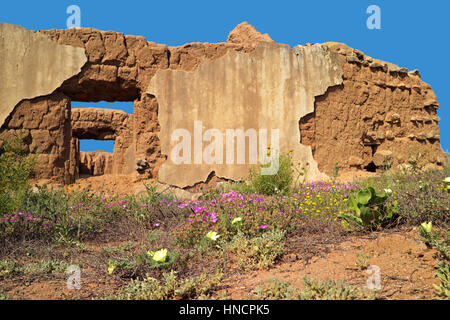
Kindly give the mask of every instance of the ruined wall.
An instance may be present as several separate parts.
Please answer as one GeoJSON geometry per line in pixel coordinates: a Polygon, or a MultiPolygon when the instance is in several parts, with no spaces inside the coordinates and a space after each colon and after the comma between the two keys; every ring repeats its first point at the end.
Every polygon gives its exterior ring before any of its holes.
{"type": "Polygon", "coordinates": [[[58,45],[43,35],[26,29],[19,26],[15,26],[10,24],[0,23],[0,73],[1,77],[0,88],[0,127],[3,125],[8,116],[20,101],[51,94],[67,79],[77,74],[86,61],[84,50],[70,46],[58,45]]]}
{"type": "Polygon", "coordinates": [[[106,109],[95,108],[75,109],[72,109],[71,125],[73,137],[77,139],[108,140],[115,140],[114,150],[114,154],[111,154],[110,160],[105,154],[100,155],[88,153],[81,153],[80,163],[83,165],[84,171],[80,171],[80,174],[87,174],[91,171],[93,175],[110,174],[126,174],[134,171],[135,161],[134,157],[133,124],[134,116],[130,115],[123,111],[106,109]]]}
{"type": "Polygon", "coordinates": [[[206,128],[282,128],[282,151],[292,149],[296,160],[310,163],[310,179],[332,174],[337,161],[341,170],[364,170],[372,165],[377,169],[390,162],[396,167],[406,163],[419,152],[423,153],[422,161],[430,166],[440,166],[444,160],[440,146],[436,98],[430,86],[421,81],[419,74],[367,56],[342,44],[331,43],[293,48],[273,43],[268,35],[263,35],[244,22],[231,32],[226,43],[193,43],[175,47],[149,42],[143,37],[85,28],[33,32],[20,27],[0,23],[0,71],[5,80],[0,83],[0,139],[22,128],[26,133],[24,141],[32,152],[39,152],[38,177],[67,183],[79,176],[81,167],[89,173],[144,173],[168,183],[180,186],[193,186],[214,176],[237,179],[246,175],[248,166],[232,169],[225,166],[175,167],[168,162],[169,150],[173,145],[169,135],[172,129],[192,126],[193,120],[202,120],[206,128]],[[128,115],[112,110],[73,111],[70,116],[70,100],[87,102],[108,101],[134,101],[134,115],[128,115]],[[79,152],[79,139],[115,139],[114,156],[79,152]]]}
{"type": "MultiPolygon", "coordinates": [[[[167,70],[159,70],[152,79],[147,92],[155,95],[159,105],[159,121],[161,125],[160,137],[163,154],[170,155],[179,141],[173,141],[172,134],[176,129],[186,129],[193,134],[189,143],[192,153],[189,157],[189,164],[175,164],[171,156],[162,166],[159,172],[160,181],[180,187],[188,187],[199,181],[205,181],[212,171],[217,176],[237,180],[247,176],[251,166],[248,159],[244,164],[237,164],[237,159],[231,164],[226,163],[225,156],[228,151],[236,152],[237,148],[225,150],[225,135],[227,129],[254,129],[257,133],[261,129],[268,130],[268,146],[275,147],[271,129],[279,129],[279,152],[287,152],[291,149],[295,163],[309,164],[308,178],[322,178],[309,147],[300,144],[299,119],[314,110],[314,97],[325,93],[328,87],[342,83],[342,72],[337,55],[324,46],[318,45],[306,47],[298,46],[292,50],[289,46],[261,41],[253,52],[245,53],[230,51],[221,58],[201,63],[197,69],[191,72],[167,70]],[[208,143],[204,142],[204,148],[195,149],[194,121],[202,121],[203,132],[209,129],[218,130],[222,140],[219,147],[222,152],[211,165],[200,158],[200,163],[196,163],[195,157],[206,152],[208,143]]],[[[264,146],[257,154],[268,152],[264,146]]],[[[248,142],[244,151],[248,154],[250,150],[248,142]]],[[[262,147],[260,140],[257,148],[262,147]]]]}
{"type": "Polygon", "coordinates": [[[56,93],[51,95],[23,101],[17,106],[8,118],[3,128],[0,132],[0,140],[21,135],[26,149],[31,153],[37,154],[37,163],[35,168],[35,172],[40,179],[52,180],[56,178],[60,183],[70,183],[74,179],[73,173],[68,170],[76,165],[71,162],[70,156],[71,128],[71,116],[70,100],[64,95],[60,93],[56,93]]]}
{"type": "Polygon", "coordinates": [[[325,95],[316,98],[315,112],[304,118],[300,122],[303,143],[311,146],[320,170],[328,174],[332,174],[336,165],[342,170],[375,169],[368,165],[372,163],[377,169],[409,165],[409,161],[414,161],[417,157],[422,164],[426,164],[430,167],[443,165],[444,159],[440,144],[437,110],[439,105],[431,87],[422,81],[418,72],[409,70],[367,56],[343,44],[335,43],[326,43],[333,51],[338,52],[343,71],[343,84],[329,89],[325,95]]]}
{"type": "Polygon", "coordinates": [[[113,154],[107,152],[101,151],[96,151],[94,152],[80,152],[80,161],[79,172],[80,176],[84,175],[93,176],[98,176],[106,174],[111,174],[114,172],[113,165],[113,154]]]}

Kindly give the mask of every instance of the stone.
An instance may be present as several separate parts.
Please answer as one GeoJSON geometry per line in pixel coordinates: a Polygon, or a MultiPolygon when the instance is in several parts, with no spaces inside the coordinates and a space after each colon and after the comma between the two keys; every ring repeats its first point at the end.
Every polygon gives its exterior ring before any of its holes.
{"type": "Polygon", "coordinates": [[[354,56],[348,56],[350,57],[346,57],[346,61],[349,63],[355,63],[360,64],[361,62],[358,57],[354,56]]]}
{"type": "Polygon", "coordinates": [[[388,150],[378,150],[374,155],[373,161],[376,166],[379,167],[384,165],[388,165],[392,163],[394,159],[393,152],[388,150]]]}
{"type": "Polygon", "coordinates": [[[255,48],[259,42],[263,41],[264,42],[273,42],[273,41],[268,34],[264,34],[264,35],[259,32],[252,26],[246,22],[242,22],[242,23],[235,27],[235,29],[230,32],[227,39],[227,43],[236,44],[245,48],[255,48]]]}
{"type": "Polygon", "coordinates": [[[351,167],[360,167],[364,164],[364,160],[361,158],[353,156],[351,156],[348,160],[348,165],[351,167]]]}

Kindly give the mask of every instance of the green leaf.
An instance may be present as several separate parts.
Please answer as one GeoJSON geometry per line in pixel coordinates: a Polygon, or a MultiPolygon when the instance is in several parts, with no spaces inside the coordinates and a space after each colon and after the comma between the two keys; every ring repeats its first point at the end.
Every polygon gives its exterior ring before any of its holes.
{"type": "Polygon", "coordinates": [[[359,204],[366,205],[367,205],[372,197],[372,194],[369,189],[370,187],[363,190],[358,191],[356,198],[359,204]]]}

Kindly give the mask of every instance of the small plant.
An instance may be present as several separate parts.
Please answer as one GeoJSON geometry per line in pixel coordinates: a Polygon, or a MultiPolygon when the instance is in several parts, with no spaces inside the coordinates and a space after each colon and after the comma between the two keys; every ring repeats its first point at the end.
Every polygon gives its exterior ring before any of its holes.
{"type": "Polygon", "coordinates": [[[303,279],[303,289],[301,290],[295,288],[289,283],[284,283],[277,280],[270,280],[268,287],[260,287],[255,290],[256,299],[263,300],[370,300],[375,299],[376,293],[368,291],[364,289],[351,286],[342,281],[316,281],[313,279],[306,276],[303,279]]]}
{"type": "Polygon", "coordinates": [[[256,300],[298,300],[298,289],[294,287],[289,283],[282,282],[277,279],[271,279],[266,286],[261,286],[256,288],[254,292],[256,300]]]}
{"type": "Polygon", "coordinates": [[[356,255],[357,257],[356,264],[359,268],[363,270],[368,268],[370,260],[370,255],[363,253],[357,253],[356,255]]]}
{"type": "Polygon", "coordinates": [[[23,273],[26,274],[60,274],[65,272],[69,265],[66,263],[67,262],[54,260],[46,261],[42,261],[38,262],[27,265],[23,267],[23,273]]]}
{"type": "Polygon", "coordinates": [[[440,299],[450,300],[450,264],[445,262],[440,262],[438,265],[438,270],[436,271],[436,275],[439,279],[440,281],[440,285],[434,285],[435,291],[436,289],[436,294],[439,298],[440,299]]]}
{"type": "Polygon", "coordinates": [[[432,230],[432,221],[427,223],[422,223],[418,230],[419,233],[422,237],[422,241],[429,247],[435,248],[443,258],[449,260],[450,258],[450,231],[448,231],[442,235],[439,233],[432,230]]]}
{"type": "Polygon", "coordinates": [[[0,291],[0,301],[4,300],[8,300],[9,298],[10,297],[1,290],[0,291]]]}
{"type": "Polygon", "coordinates": [[[14,261],[8,260],[0,260],[0,278],[10,276],[16,274],[21,274],[22,272],[22,270],[18,267],[14,261]]]}
{"type": "Polygon", "coordinates": [[[283,254],[285,231],[269,231],[258,237],[250,238],[241,233],[234,237],[232,241],[228,244],[227,249],[236,256],[239,267],[245,270],[266,269],[274,264],[275,260],[283,254]]]}
{"type": "Polygon", "coordinates": [[[334,281],[330,280],[326,281],[316,281],[312,278],[304,277],[303,280],[304,289],[300,292],[299,297],[300,300],[374,300],[376,293],[374,292],[370,292],[362,288],[359,288],[347,285],[344,281],[334,281]]]}
{"type": "Polygon", "coordinates": [[[206,272],[197,278],[179,279],[174,271],[164,274],[161,282],[156,279],[149,277],[142,281],[137,280],[133,280],[123,289],[119,293],[115,298],[119,300],[157,300],[180,299],[188,299],[203,298],[212,292],[213,289],[221,282],[223,275],[219,269],[213,277],[208,278],[206,272]]]}
{"type": "Polygon", "coordinates": [[[343,226],[347,227],[352,224],[370,230],[374,230],[392,220],[398,211],[396,201],[389,205],[385,203],[388,197],[388,193],[393,192],[389,190],[382,190],[377,193],[373,187],[367,187],[364,189],[359,191],[354,195],[350,196],[347,202],[348,207],[355,213],[351,214],[346,213],[338,215],[343,221],[343,226]]]}
{"type": "MultiPolygon", "coordinates": [[[[284,195],[288,194],[291,189],[293,181],[293,173],[294,173],[291,154],[279,154],[279,168],[277,173],[273,175],[262,175],[259,168],[250,170],[250,184],[254,192],[265,195],[274,195],[279,194],[284,195]]],[[[268,153],[269,157],[271,152],[269,148],[268,153]]]]}
{"type": "Polygon", "coordinates": [[[444,186],[444,190],[445,188],[449,194],[450,192],[450,177],[446,177],[443,181],[444,186]]]}
{"type": "Polygon", "coordinates": [[[30,155],[23,146],[22,139],[22,133],[2,141],[3,142],[0,147],[0,213],[12,213],[21,209],[22,205],[26,198],[26,194],[30,188],[29,180],[31,176],[35,163],[36,157],[30,155]]]}
{"type": "Polygon", "coordinates": [[[335,162],[335,164],[333,170],[332,179],[332,181],[334,184],[339,176],[340,167],[339,166],[339,162],[335,162]]]}

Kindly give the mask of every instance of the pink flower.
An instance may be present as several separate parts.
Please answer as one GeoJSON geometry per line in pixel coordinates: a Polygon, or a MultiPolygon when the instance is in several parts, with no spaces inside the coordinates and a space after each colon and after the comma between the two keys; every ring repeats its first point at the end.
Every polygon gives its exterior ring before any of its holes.
{"type": "Polygon", "coordinates": [[[262,225],[260,225],[259,228],[261,229],[265,229],[269,227],[268,225],[264,224],[262,225]]]}

